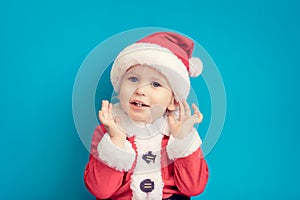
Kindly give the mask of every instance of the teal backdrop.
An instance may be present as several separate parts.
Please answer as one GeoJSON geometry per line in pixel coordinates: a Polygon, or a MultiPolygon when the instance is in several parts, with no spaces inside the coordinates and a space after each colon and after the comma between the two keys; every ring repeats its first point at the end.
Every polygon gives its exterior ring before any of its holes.
{"type": "MultiPolygon", "coordinates": [[[[142,0],[136,1],[57,1],[12,0],[0,2],[0,19],[1,23],[0,44],[1,139],[0,141],[1,155],[0,175],[1,179],[0,199],[39,199],[48,200],[58,199],[87,200],[95,198],[85,188],[83,180],[83,172],[88,159],[89,153],[82,143],[75,128],[72,112],[72,94],[74,81],[81,64],[90,52],[99,44],[111,36],[130,29],[148,27],[161,27],[171,29],[186,34],[203,46],[217,65],[225,85],[227,100],[227,112],[225,124],[221,136],[213,149],[206,157],[210,171],[210,178],[206,189],[203,194],[192,198],[212,200],[229,199],[233,200],[268,199],[300,199],[299,185],[300,175],[299,115],[300,111],[299,77],[300,69],[299,53],[300,39],[300,6],[298,1],[261,0],[243,1],[236,0],[218,1],[214,0],[200,1],[146,1],[142,0]]],[[[203,84],[201,80],[195,84],[203,84]]]]}

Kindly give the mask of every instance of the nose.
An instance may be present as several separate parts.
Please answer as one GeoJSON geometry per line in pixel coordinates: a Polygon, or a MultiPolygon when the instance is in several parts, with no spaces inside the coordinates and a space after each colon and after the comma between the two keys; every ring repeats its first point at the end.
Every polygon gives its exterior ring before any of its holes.
{"type": "Polygon", "coordinates": [[[141,96],[145,96],[146,95],[145,86],[141,86],[137,88],[135,92],[137,95],[141,96]]]}

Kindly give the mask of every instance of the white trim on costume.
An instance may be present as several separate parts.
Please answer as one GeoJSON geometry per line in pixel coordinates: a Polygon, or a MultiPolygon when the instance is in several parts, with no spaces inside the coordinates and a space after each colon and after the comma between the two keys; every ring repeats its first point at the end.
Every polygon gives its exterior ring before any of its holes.
{"type": "Polygon", "coordinates": [[[172,160],[179,158],[185,157],[191,154],[197,150],[200,146],[202,142],[199,135],[198,134],[197,130],[194,128],[192,128],[191,132],[183,138],[181,139],[177,139],[175,138],[171,135],[166,148],[167,150],[168,157],[172,160]]]}
{"type": "Polygon", "coordinates": [[[137,200],[143,199],[152,200],[162,199],[162,193],[164,184],[162,179],[161,168],[161,143],[164,136],[163,134],[157,134],[150,138],[145,139],[143,138],[139,138],[135,137],[135,142],[137,149],[137,160],[135,168],[131,177],[131,182],[130,187],[132,191],[133,197],[132,199],[137,200]],[[148,180],[153,183],[154,189],[150,192],[145,192],[141,190],[140,185],[144,180],[148,180]],[[154,156],[154,159],[148,161],[147,163],[144,157],[146,155],[150,155],[154,156]]]}
{"type": "Polygon", "coordinates": [[[126,140],[125,143],[124,149],[119,147],[112,143],[112,142],[108,133],[105,133],[103,137],[97,147],[99,158],[107,164],[107,165],[120,171],[126,171],[130,170],[135,159],[135,155],[136,155],[134,150],[132,147],[130,142],[126,140]]]}

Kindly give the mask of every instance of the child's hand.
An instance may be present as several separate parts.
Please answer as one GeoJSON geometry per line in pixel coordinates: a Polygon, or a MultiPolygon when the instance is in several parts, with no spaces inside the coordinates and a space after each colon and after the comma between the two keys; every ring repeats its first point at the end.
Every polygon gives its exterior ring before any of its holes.
{"type": "Polygon", "coordinates": [[[203,118],[203,116],[195,104],[191,104],[194,111],[194,115],[191,115],[190,107],[189,106],[185,100],[181,101],[183,102],[179,102],[179,119],[173,114],[169,113],[168,118],[171,134],[176,138],[182,138],[187,134],[188,134],[194,125],[201,122],[203,118]]]}
{"type": "Polygon", "coordinates": [[[114,144],[120,147],[123,147],[126,140],[126,136],[124,132],[122,132],[120,128],[117,126],[116,119],[113,118],[112,111],[112,104],[107,101],[108,100],[103,100],[102,103],[102,107],[98,114],[99,119],[102,124],[103,124],[111,139],[114,144]]]}

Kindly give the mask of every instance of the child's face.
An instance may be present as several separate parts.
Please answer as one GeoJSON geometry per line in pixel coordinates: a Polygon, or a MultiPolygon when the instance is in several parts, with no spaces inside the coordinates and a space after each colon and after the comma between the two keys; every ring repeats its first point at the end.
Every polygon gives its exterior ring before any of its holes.
{"type": "Polygon", "coordinates": [[[156,119],[160,118],[167,110],[175,110],[175,102],[173,93],[171,89],[165,76],[153,68],[145,65],[138,65],[130,68],[121,79],[119,95],[118,95],[122,109],[128,114],[131,119],[137,122],[141,122],[150,123],[156,119]]]}

